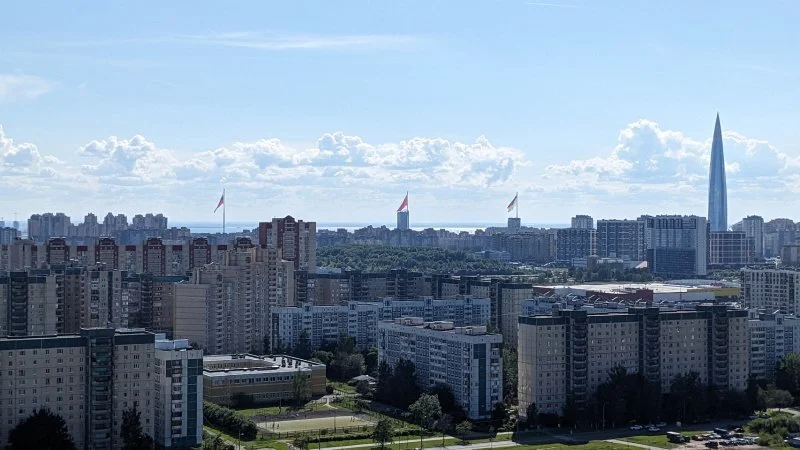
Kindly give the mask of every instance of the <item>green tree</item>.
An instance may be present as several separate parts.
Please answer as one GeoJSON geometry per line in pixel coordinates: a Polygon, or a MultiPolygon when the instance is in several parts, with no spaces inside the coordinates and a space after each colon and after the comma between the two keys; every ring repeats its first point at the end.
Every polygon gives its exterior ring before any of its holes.
{"type": "Polygon", "coordinates": [[[469,421],[465,420],[456,425],[455,430],[456,435],[461,439],[462,444],[466,444],[466,436],[472,432],[472,425],[469,421]]]}
{"type": "Polygon", "coordinates": [[[328,367],[328,374],[331,379],[342,381],[347,381],[357,376],[364,374],[365,370],[365,367],[363,355],[359,354],[352,354],[338,351],[335,358],[328,367]]]}
{"type": "Polygon", "coordinates": [[[204,436],[200,449],[201,450],[224,450],[226,446],[222,437],[218,434],[213,437],[208,435],[204,436]]]}
{"type": "Polygon", "coordinates": [[[503,390],[504,400],[506,403],[515,404],[518,393],[518,356],[516,350],[505,348],[503,350],[503,372],[504,377],[503,382],[503,390]]]}
{"type": "Polygon", "coordinates": [[[382,450],[387,442],[391,442],[393,438],[394,432],[390,419],[384,417],[379,420],[376,425],[374,429],[372,434],[372,438],[374,442],[380,443],[382,450]]]}
{"type": "Polygon", "coordinates": [[[794,398],[800,396],[800,353],[788,353],[779,362],[776,374],[776,384],[777,388],[789,391],[794,398]]]}
{"type": "Polygon", "coordinates": [[[526,409],[526,423],[529,428],[536,428],[538,425],[538,409],[535,403],[531,402],[526,409]]]}
{"type": "Polygon", "coordinates": [[[310,374],[307,374],[298,369],[295,374],[293,381],[293,399],[295,406],[300,407],[306,404],[311,398],[312,391],[311,387],[310,374]]]}
{"type": "Polygon", "coordinates": [[[391,383],[390,404],[402,408],[406,408],[420,397],[420,390],[417,384],[416,367],[412,361],[405,359],[400,359],[394,369],[391,383]]]}
{"type": "Polygon", "coordinates": [[[151,437],[143,432],[141,424],[141,419],[139,410],[135,407],[123,411],[121,430],[121,435],[124,450],[133,450],[148,449],[153,447],[153,442],[151,437]]]}
{"type": "Polygon", "coordinates": [[[311,358],[319,361],[327,366],[331,364],[331,363],[334,358],[334,354],[331,352],[321,350],[313,351],[311,358]]]}
{"type": "Polygon", "coordinates": [[[393,380],[393,371],[391,366],[386,361],[382,361],[378,367],[377,385],[376,388],[375,397],[379,400],[385,403],[390,403],[392,388],[391,384],[393,380]]]}
{"type": "Polygon", "coordinates": [[[453,429],[453,419],[451,415],[446,413],[442,414],[436,424],[437,429],[441,432],[442,436],[442,447],[444,447],[445,435],[453,429]]]}
{"type": "Polygon", "coordinates": [[[426,430],[432,430],[436,421],[442,414],[441,406],[436,396],[428,394],[422,394],[416,401],[409,406],[409,411],[419,425],[426,430]]]}
{"type": "Polygon", "coordinates": [[[28,450],[32,449],[43,450],[76,450],[75,445],[68,431],[66,423],[62,417],[42,408],[21,422],[9,432],[8,444],[5,450],[28,450]]]}
{"type": "Polygon", "coordinates": [[[791,405],[794,401],[794,399],[789,391],[777,388],[774,386],[769,386],[766,390],[759,388],[758,397],[758,403],[763,409],[768,408],[783,408],[791,405]]]}
{"type": "Polygon", "coordinates": [[[292,446],[298,449],[299,450],[308,450],[309,448],[309,438],[304,436],[297,436],[299,437],[295,437],[292,441],[292,446]]]}
{"type": "Polygon", "coordinates": [[[356,383],[355,389],[356,387],[356,392],[361,395],[366,395],[371,392],[371,388],[369,382],[365,380],[361,380],[356,383]]]}
{"type": "Polygon", "coordinates": [[[293,351],[293,355],[299,358],[303,359],[307,359],[311,358],[312,354],[312,347],[310,338],[307,330],[303,329],[299,334],[297,342],[293,351]]]}
{"type": "Polygon", "coordinates": [[[378,368],[378,349],[373,344],[364,354],[364,358],[366,373],[373,375],[378,368]]]}

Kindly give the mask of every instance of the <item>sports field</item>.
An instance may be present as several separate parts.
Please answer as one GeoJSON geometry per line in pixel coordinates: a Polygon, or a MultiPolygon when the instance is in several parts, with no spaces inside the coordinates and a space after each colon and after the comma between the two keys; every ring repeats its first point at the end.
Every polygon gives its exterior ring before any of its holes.
{"type": "Polygon", "coordinates": [[[363,419],[352,415],[342,415],[342,416],[319,418],[315,418],[291,420],[272,422],[261,422],[257,423],[258,427],[268,431],[272,431],[281,433],[312,430],[325,429],[344,428],[358,427],[372,425],[372,422],[363,419]]]}

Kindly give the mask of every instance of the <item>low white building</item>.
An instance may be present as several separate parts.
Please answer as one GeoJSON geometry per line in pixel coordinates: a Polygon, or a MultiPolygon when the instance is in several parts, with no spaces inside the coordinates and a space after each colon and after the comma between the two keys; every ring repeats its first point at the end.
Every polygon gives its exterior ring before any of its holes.
{"type": "Polygon", "coordinates": [[[426,322],[420,317],[405,317],[379,323],[379,337],[378,341],[379,361],[386,362],[394,368],[402,358],[415,363],[418,384],[425,389],[441,383],[451,389],[456,401],[462,406],[470,419],[478,420],[490,417],[493,407],[502,400],[503,383],[502,352],[503,337],[499,334],[489,334],[485,326],[455,327],[452,322],[426,322]]]}
{"type": "Polygon", "coordinates": [[[155,343],[154,386],[155,393],[154,410],[154,442],[160,448],[184,448],[198,445],[202,442],[203,426],[203,351],[191,348],[188,340],[166,340],[164,335],[157,335],[155,343]]]}

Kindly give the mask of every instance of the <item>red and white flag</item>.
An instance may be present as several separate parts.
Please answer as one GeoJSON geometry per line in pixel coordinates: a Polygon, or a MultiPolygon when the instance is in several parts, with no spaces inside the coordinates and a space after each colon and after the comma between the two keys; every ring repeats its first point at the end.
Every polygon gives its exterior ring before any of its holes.
{"type": "Polygon", "coordinates": [[[409,199],[408,196],[408,192],[400,206],[397,210],[397,212],[403,211],[403,210],[408,208],[409,199]]]}
{"type": "Polygon", "coordinates": [[[221,197],[216,208],[215,207],[214,213],[222,206],[224,205],[225,199],[225,192],[224,189],[221,197]]]}

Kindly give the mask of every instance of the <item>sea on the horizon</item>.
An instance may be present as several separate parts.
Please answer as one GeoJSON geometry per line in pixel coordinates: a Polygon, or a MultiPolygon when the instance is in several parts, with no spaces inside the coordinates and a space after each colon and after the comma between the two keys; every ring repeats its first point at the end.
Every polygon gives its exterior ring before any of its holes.
{"type": "MultiPolygon", "coordinates": [[[[472,233],[479,229],[484,229],[492,227],[505,227],[505,223],[421,223],[412,225],[412,229],[418,231],[430,228],[438,230],[443,229],[457,233],[464,231],[472,233]]],[[[383,226],[390,228],[396,228],[396,223],[381,223],[377,224],[345,222],[317,222],[317,230],[330,230],[345,229],[351,232],[371,225],[376,228],[383,226]]],[[[171,222],[170,227],[186,227],[195,233],[222,233],[222,222],[171,222]]],[[[226,233],[237,233],[246,230],[252,230],[258,227],[258,222],[227,222],[226,227],[226,233]]],[[[562,228],[570,226],[564,224],[522,223],[523,226],[539,228],[562,228]]]]}

